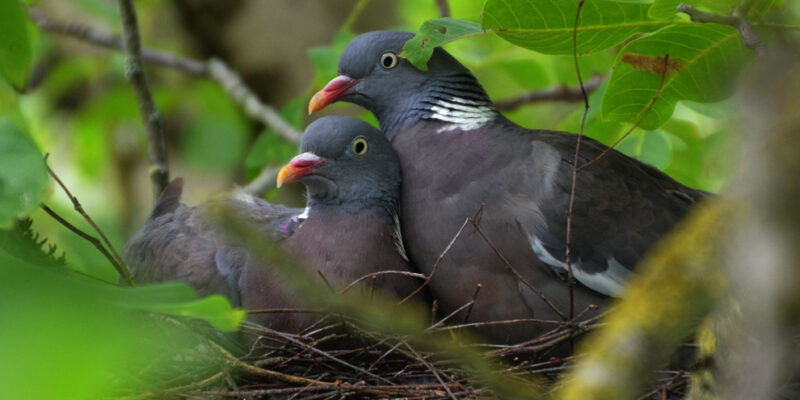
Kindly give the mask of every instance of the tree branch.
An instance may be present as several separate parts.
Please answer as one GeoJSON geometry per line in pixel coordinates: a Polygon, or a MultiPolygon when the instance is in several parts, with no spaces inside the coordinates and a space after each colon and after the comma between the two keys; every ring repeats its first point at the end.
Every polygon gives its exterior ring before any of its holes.
{"type": "Polygon", "coordinates": [[[122,24],[123,38],[123,45],[127,60],[126,71],[126,76],[133,87],[135,92],[147,138],[148,158],[150,165],[149,173],[153,187],[153,196],[155,201],[169,183],[169,171],[166,144],[163,131],[163,123],[161,115],[155,105],[144,67],[136,13],[132,0],[118,0],[117,2],[122,24]]]}
{"type": "MultiPolygon", "coordinates": [[[[143,48],[141,52],[142,59],[146,62],[156,65],[177,70],[198,77],[203,77],[214,80],[222,86],[228,95],[244,109],[248,116],[272,128],[282,139],[294,144],[299,144],[302,133],[287,123],[274,108],[262,102],[243,82],[239,75],[220,60],[201,61],[169,53],[143,48]]],[[[120,50],[124,50],[122,38],[87,26],[51,20],[39,10],[30,7],[28,11],[30,17],[42,31],[70,37],[106,48],[120,50]]],[[[249,193],[256,195],[261,195],[273,187],[277,171],[271,167],[266,167],[259,176],[243,189],[249,193]]]]}
{"type": "MultiPolygon", "coordinates": [[[[557,101],[572,102],[583,101],[583,93],[580,87],[568,87],[565,85],[561,85],[548,89],[528,92],[511,98],[496,100],[495,107],[501,111],[511,111],[523,105],[541,102],[557,101]]],[[[606,77],[602,75],[595,75],[588,81],[583,84],[587,94],[597,89],[606,77]]]]}
{"type": "Polygon", "coordinates": [[[135,282],[133,276],[121,257],[112,245],[105,234],[86,212],[78,200],[49,166],[46,162],[49,154],[45,154],[45,165],[50,175],[63,190],[73,205],[74,208],[100,236],[108,251],[103,248],[97,239],[81,231],[50,210],[46,205],[42,204],[42,208],[53,218],[72,231],[93,244],[106,256],[118,272],[129,285],[134,286],[135,282]]]}
{"type": "Polygon", "coordinates": [[[447,0],[436,0],[436,4],[439,12],[439,15],[441,18],[450,17],[450,10],[449,5],[447,0]]]}
{"type": "Polygon", "coordinates": [[[753,27],[747,19],[746,15],[753,3],[751,0],[743,0],[734,10],[732,15],[726,15],[707,12],[699,10],[690,5],[681,3],[677,6],[677,10],[690,16],[692,22],[707,23],[714,23],[728,25],[734,27],[739,31],[745,46],[752,50],[759,56],[763,56],[766,49],[764,44],[754,30],[753,27]]]}

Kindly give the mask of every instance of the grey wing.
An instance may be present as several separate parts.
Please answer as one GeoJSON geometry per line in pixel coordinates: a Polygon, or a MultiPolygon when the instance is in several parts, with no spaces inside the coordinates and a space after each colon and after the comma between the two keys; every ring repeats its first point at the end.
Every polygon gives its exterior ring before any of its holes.
{"type": "MultiPolygon", "coordinates": [[[[616,151],[610,151],[601,160],[578,172],[571,226],[570,257],[573,275],[577,281],[595,291],[608,296],[619,296],[626,281],[645,252],[687,214],[693,205],[708,193],[686,187],[654,168],[616,151]]],[[[570,197],[576,135],[546,131],[547,143],[558,156],[552,158],[558,163],[544,199],[538,204],[544,223],[532,229],[529,239],[531,247],[542,263],[558,276],[565,278],[569,272],[566,262],[566,218],[570,197]]],[[[579,164],[584,164],[604,151],[606,147],[591,139],[583,138],[579,164]]]]}
{"type": "MultiPolygon", "coordinates": [[[[237,280],[248,262],[247,251],[236,246],[206,214],[208,203],[197,207],[188,207],[180,202],[181,184],[174,181],[160,198],[153,212],[140,230],[133,235],[123,251],[123,258],[138,282],[147,283],[170,281],[182,281],[188,283],[201,295],[224,294],[235,304],[239,306],[241,295],[237,280]]],[[[263,200],[252,197],[246,198],[234,194],[223,201],[243,216],[252,217],[252,221],[260,228],[272,233],[277,237],[286,236],[278,229],[285,219],[291,221],[293,216],[300,214],[301,210],[271,205],[263,200]]]]}

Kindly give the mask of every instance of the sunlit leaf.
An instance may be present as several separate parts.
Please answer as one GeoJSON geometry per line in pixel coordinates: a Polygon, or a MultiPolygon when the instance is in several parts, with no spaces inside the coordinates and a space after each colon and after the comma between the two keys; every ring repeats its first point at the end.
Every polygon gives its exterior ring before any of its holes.
{"type": "MultiPolygon", "coordinates": [[[[674,16],[677,12],[678,5],[684,3],[700,9],[723,14],[730,14],[733,8],[740,3],[740,0],[655,0],[652,4],[648,11],[648,15],[652,18],[657,19],[665,19],[674,16]]],[[[757,15],[761,15],[769,9],[785,1],[783,0],[755,0],[750,10],[750,14],[757,15]]]]}
{"type": "Polygon", "coordinates": [[[603,100],[602,112],[604,118],[633,123],[643,116],[656,93],[664,75],[662,91],[651,109],[647,113],[640,125],[644,129],[654,129],[664,123],[671,115],[678,100],[689,100],[699,102],[720,101],[729,95],[733,82],[749,55],[742,42],[738,31],[732,27],[712,24],[692,24],[688,25],[674,25],[629,43],[619,54],[603,100]],[[665,65],[664,58],[668,53],[669,57],[665,65]]]}
{"type": "Polygon", "coordinates": [[[20,4],[17,0],[2,0],[0,4],[0,74],[16,87],[23,87],[26,82],[32,56],[31,47],[26,29],[27,17],[20,4]]]}
{"type": "Polygon", "coordinates": [[[419,29],[414,37],[407,41],[400,56],[409,60],[413,65],[422,70],[427,70],[427,62],[433,53],[434,48],[455,40],[485,33],[480,24],[469,21],[450,18],[440,18],[426,21],[419,29]]]}
{"type": "MultiPolygon", "coordinates": [[[[573,34],[578,7],[578,1],[487,0],[483,14],[483,28],[490,29],[509,42],[539,52],[550,54],[573,54],[573,34]]],[[[577,53],[584,54],[607,49],[620,43],[635,33],[650,32],[672,23],[652,20],[647,16],[648,5],[604,0],[587,0],[582,8],[577,29],[577,53]]]]}
{"type": "Polygon", "coordinates": [[[41,154],[29,137],[14,126],[7,119],[0,117],[0,228],[8,228],[12,222],[14,218],[23,216],[39,205],[42,193],[48,184],[48,177],[41,154]]]}

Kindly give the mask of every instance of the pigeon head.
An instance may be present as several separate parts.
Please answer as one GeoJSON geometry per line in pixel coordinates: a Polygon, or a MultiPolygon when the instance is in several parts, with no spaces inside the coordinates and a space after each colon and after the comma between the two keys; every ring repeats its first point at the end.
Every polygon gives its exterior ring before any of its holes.
{"type": "Polygon", "coordinates": [[[344,101],[360,105],[376,115],[384,132],[389,134],[392,129],[420,119],[433,119],[452,123],[466,112],[468,120],[473,109],[483,116],[487,110],[494,111],[488,96],[469,70],[441,48],[435,48],[424,72],[399,55],[407,41],[414,36],[411,32],[373,31],[357,36],[345,49],[339,61],[339,75],[328,83],[325,88],[314,95],[309,104],[309,114],[338,101],[344,101]]]}
{"type": "Polygon", "coordinates": [[[306,129],[301,140],[301,154],[296,156],[280,170],[277,179],[278,187],[293,182],[302,182],[308,189],[308,206],[312,209],[328,207],[345,212],[354,212],[373,207],[382,207],[388,210],[395,210],[398,200],[401,176],[398,158],[387,140],[377,129],[365,122],[353,118],[329,116],[321,118],[311,123],[306,129]]]}

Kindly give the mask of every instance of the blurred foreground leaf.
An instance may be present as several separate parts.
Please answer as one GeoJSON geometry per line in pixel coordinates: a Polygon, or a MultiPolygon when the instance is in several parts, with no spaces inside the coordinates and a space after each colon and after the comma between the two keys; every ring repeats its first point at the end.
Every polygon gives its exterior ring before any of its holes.
{"type": "MultiPolygon", "coordinates": [[[[66,270],[39,266],[17,258],[0,248],[0,322],[0,345],[3,361],[0,365],[0,384],[3,388],[3,397],[10,399],[97,399],[121,393],[139,393],[192,378],[192,368],[208,368],[216,362],[208,358],[193,358],[193,367],[185,363],[179,368],[173,367],[182,355],[199,348],[198,337],[179,324],[170,324],[141,311],[170,307],[178,315],[181,302],[196,302],[193,292],[184,285],[164,285],[136,288],[121,288],[71,274],[66,270]]],[[[229,319],[242,317],[228,308],[217,310],[219,318],[226,312],[229,319]]]]}

